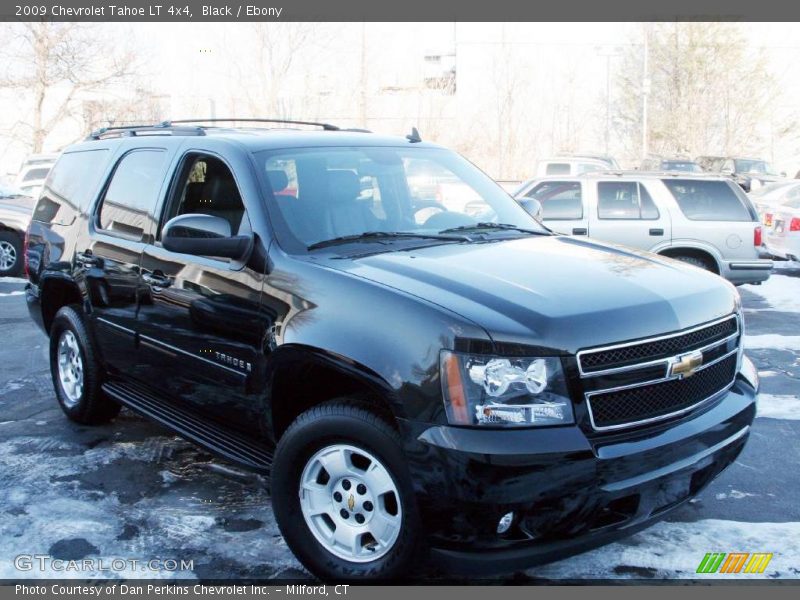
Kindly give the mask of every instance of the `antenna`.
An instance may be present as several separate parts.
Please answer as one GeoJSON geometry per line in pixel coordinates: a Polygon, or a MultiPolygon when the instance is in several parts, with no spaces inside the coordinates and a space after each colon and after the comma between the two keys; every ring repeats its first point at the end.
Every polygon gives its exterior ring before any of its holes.
{"type": "Polygon", "coordinates": [[[411,134],[407,135],[406,138],[407,139],[412,143],[418,143],[422,141],[422,139],[416,127],[412,127],[412,129],[411,134]]]}

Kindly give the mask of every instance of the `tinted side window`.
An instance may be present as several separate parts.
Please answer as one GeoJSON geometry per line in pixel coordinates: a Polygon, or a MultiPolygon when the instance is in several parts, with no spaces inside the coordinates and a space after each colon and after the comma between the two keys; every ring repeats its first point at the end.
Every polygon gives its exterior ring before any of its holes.
{"type": "Polygon", "coordinates": [[[34,219],[49,223],[55,220],[62,204],[81,212],[86,212],[100,183],[100,178],[106,167],[109,160],[110,154],[107,149],[85,151],[63,153],[50,172],[48,179],[33,214],[34,219]]]}
{"type": "Polygon", "coordinates": [[[103,199],[99,215],[99,228],[140,239],[147,228],[150,213],[156,203],[164,174],[164,169],[167,153],[162,150],[136,150],[125,155],[117,165],[103,199]]]}
{"type": "Polygon", "coordinates": [[[583,218],[583,206],[580,182],[566,182],[548,181],[540,184],[533,188],[526,196],[540,200],[542,207],[542,219],[547,220],[573,220],[583,218]]]}
{"type": "Polygon", "coordinates": [[[546,167],[545,175],[570,175],[570,165],[567,163],[549,163],[546,167]]]}
{"type": "Polygon", "coordinates": [[[219,217],[229,221],[232,236],[249,229],[249,221],[245,220],[245,208],[233,175],[225,163],[215,157],[203,155],[188,156],[182,171],[182,178],[170,205],[162,220],[161,226],[173,217],[189,213],[203,214],[219,217]]]}
{"type": "Polygon", "coordinates": [[[745,204],[730,184],[725,181],[711,181],[670,179],[663,181],[674,197],[684,215],[690,220],[711,221],[752,221],[753,217],[745,204]]]}
{"type": "Polygon", "coordinates": [[[598,219],[619,219],[624,220],[655,219],[659,218],[659,212],[648,192],[639,182],[598,182],[598,219]]]}

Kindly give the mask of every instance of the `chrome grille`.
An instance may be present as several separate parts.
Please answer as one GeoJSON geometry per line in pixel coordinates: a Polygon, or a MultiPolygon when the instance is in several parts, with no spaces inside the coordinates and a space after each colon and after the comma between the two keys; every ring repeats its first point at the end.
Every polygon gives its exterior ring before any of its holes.
{"type": "Polygon", "coordinates": [[[678,333],[650,340],[586,351],[579,353],[579,360],[582,373],[596,373],[656,359],[663,358],[698,349],[729,337],[738,333],[737,319],[735,315],[715,323],[690,330],[684,333],[678,333]]]}
{"type": "Polygon", "coordinates": [[[597,431],[615,430],[659,421],[683,414],[714,398],[731,387],[737,371],[740,340],[739,318],[734,314],[723,319],[687,330],[663,336],[579,352],[578,359],[591,425],[597,431]],[[678,368],[688,356],[695,358],[702,355],[702,363],[687,375],[678,368]]]}

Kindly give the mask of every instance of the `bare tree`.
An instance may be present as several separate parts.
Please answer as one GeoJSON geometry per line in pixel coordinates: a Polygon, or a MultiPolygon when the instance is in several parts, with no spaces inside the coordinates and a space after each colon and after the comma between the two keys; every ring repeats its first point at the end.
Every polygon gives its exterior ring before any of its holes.
{"type": "Polygon", "coordinates": [[[643,74],[643,51],[641,32],[636,32],[624,54],[617,79],[616,134],[628,141],[628,149],[633,155],[641,135],[642,86],[646,77],[650,80],[648,132],[651,150],[660,153],[727,153],[757,151],[764,145],[763,132],[759,129],[779,93],[768,70],[766,57],[760,50],[749,47],[739,24],[729,23],[691,23],[655,23],[650,25],[648,74],[643,74]]]}
{"type": "Polygon", "coordinates": [[[31,100],[28,110],[21,114],[12,127],[11,136],[20,140],[33,152],[41,152],[50,131],[66,119],[80,116],[79,111],[83,98],[88,94],[101,92],[113,86],[123,84],[136,70],[133,52],[125,48],[125,44],[112,38],[107,31],[92,25],[68,23],[27,22],[7,27],[0,54],[5,69],[0,73],[0,85],[8,89],[17,90],[31,100]]]}
{"type": "Polygon", "coordinates": [[[280,22],[282,23],[257,23],[249,24],[247,33],[250,37],[250,45],[253,60],[239,70],[236,77],[241,82],[237,89],[253,115],[267,115],[278,118],[287,118],[306,107],[297,105],[286,91],[290,89],[289,80],[302,81],[304,75],[300,66],[303,60],[309,58],[322,44],[321,39],[324,35],[321,25],[313,23],[280,22]]]}

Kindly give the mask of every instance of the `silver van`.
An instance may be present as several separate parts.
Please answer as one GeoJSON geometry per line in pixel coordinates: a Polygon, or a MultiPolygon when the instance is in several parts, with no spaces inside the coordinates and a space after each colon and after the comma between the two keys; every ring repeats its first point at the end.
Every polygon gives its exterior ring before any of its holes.
{"type": "Polygon", "coordinates": [[[759,283],[769,278],[773,264],[763,244],[762,230],[758,215],[750,201],[740,188],[728,178],[717,175],[653,172],[600,172],[567,177],[538,178],[525,183],[515,195],[519,202],[535,198],[541,205],[540,217],[546,225],[555,231],[569,235],[584,236],[646,250],[686,262],[723,276],[734,284],[759,283]]]}

